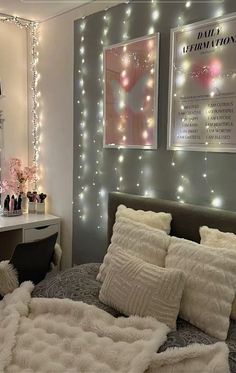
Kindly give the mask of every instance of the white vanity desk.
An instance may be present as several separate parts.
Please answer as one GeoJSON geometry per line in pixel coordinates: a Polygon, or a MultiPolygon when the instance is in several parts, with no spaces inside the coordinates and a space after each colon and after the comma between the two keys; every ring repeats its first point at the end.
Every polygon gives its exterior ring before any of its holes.
{"type": "Polygon", "coordinates": [[[36,240],[45,238],[57,232],[58,232],[58,242],[60,242],[60,218],[49,214],[22,214],[24,215],[13,217],[6,217],[0,216],[0,260],[9,259],[17,244],[23,242],[28,242],[36,240]]]}

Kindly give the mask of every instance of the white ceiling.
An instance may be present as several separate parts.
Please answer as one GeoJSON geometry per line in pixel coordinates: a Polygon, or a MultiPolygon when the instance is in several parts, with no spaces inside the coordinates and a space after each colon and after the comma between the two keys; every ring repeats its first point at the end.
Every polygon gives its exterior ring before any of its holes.
{"type": "Polygon", "coordinates": [[[79,7],[83,7],[84,4],[92,2],[93,1],[77,0],[0,0],[0,13],[6,13],[4,14],[14,15],[23,18],[36,21],[43,21],[50,18],[66,12],[72,9],[79,7]]]}

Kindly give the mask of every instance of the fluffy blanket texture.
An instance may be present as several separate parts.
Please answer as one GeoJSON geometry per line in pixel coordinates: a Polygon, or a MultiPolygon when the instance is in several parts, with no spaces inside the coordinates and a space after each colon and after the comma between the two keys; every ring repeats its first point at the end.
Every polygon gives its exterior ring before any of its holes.
{"type": "Polygon", "coordinates": [[[37,298],[31,299],[31,292],[34,286],[29,282],[25,282],[11,294],[6,295],[0,303],[0,372],[12,372],[71,373],[147,373],[194,372],[191,368],[192,360],[195,365],[201,364],[202,372],[213,373],[228,373],[227,355],[228,351],[225,343],[220,343],[210,346],[204,346],[194,345],[190,348],[169,350],[160,354],[155,353],[164,341],[170,328],[150,317],[142,318],[134,316],[127,318],[122,317],[117,319],[96,307],[66,299],[49,299],[37,298]],[[180,364],[180,371],[174,368],[180,364]]]}

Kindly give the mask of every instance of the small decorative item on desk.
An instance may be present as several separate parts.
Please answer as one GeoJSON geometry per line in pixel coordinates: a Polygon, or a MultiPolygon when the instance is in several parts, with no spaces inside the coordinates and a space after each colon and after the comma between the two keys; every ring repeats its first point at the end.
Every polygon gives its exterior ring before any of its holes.
{"type": "Polygon", "coordinates": [[[18,196],[18,198],[13,195],[12,195],[10,199],[10,195],[7,195],[7,196],[4,201],[4,205],[3,216],[9,217],[22,215],[22,210],[21,206],[22,202],[21,195],[18,196]]]}
{"type": "Polygon", "coordinates": [[[37,200],[36,211],[38,214],[45,214],[45,200],[47,196],[46,194],[42,193],[41,193],[37,196],[37,200]]]}
{"type": "Polygon", "coordinates": [[[33,193],[29,191],[28,193],[27,191],[27,196],[29,200],[28,205],[28,213],[36,213],[36,206],[37,196],[37,192],[33,192],[33,193]]]}

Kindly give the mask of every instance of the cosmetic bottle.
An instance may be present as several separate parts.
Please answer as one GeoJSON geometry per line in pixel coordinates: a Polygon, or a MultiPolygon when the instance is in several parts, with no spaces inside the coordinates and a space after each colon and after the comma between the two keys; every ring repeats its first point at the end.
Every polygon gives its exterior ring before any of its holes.
{"type": "Polygon", "coordinates": [[[14,198],[14,211],[17,211],[18,207],[18,205],[17,198],[14,198]]]}
{"type": "Polygon", "coordinates": [[[9,202],[7,198],[7,196],[4,201],[4,211],[9,211],[9,202]]]}
{"type": "Polygon", "coordinates": [[[17,205],[19,206],[17,206],[18,210],[22,210],[21,209],[22,200],[21,193],[18,198],[18,200],[17,205]]]}
{"type": "Polygon", "coordinates": [[[13,194],[10,201],[10,205],[9,209],[11,212],[14,211],[14,207],[15,201],[14,195],[13,194]]]}

